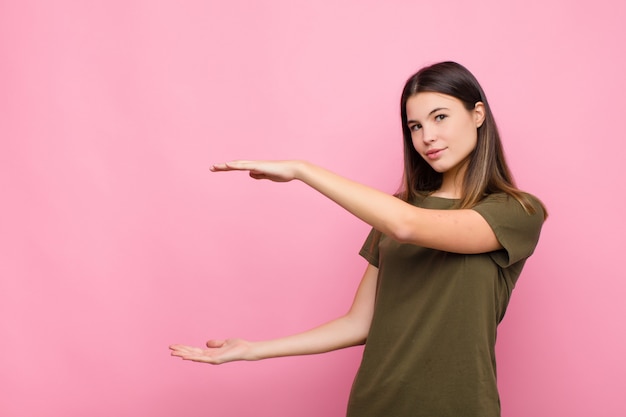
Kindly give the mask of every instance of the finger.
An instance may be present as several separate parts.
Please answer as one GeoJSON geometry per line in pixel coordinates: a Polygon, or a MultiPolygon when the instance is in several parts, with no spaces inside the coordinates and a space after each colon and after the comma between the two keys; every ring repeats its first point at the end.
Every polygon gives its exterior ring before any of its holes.
{"type": "Polygon", "coordinates": [[[249,176],[254,179],[260,180],[264,179],[268,179],[268,178],[265,174],[252,171],[250,171],[249,176]]]}
{"type": "Polygon", "coordinates": [[[194,354],[198,354],[202,352],[201,348],[182,345],[177,345],[169,348],[172,350],[172,355],[177,355],[194,354]]]}
{"type": "Polygon", "coordinates": [[[210,170],[214,172],[222,171],[241,170],[249,170],[253,168],[253,162],[251,161],[235,160],[237,161],[231,161],[223,163],[218,163],[211,166],[210,170]]]}
{"type": "Polygon", "coordinates": [[[210,171],[215,172],[223,171],[227,171],[229,170],[228,166],[224,163],[218,163],[220,164],[215,164],[211,165],[210,170],[210,171]]]}
{"type": "Polygon", "coordinates": [[[190,361],[208,363],[216,363],[212,353],[208,350],[204,350],[196,347],[193,351],[180,351],[171,354],[174,356],[180,357],[181,359],[190,361]]]}
{"type": "Polygon", "coordinates": [[[169,349],[174,350],[175,350],[179,349],[184,348],[189,346],[178,344],[174,344],[169,346],[169,349]]]}
{"type": "Polygon", "coordinates": [[[211,358],[210,357],[200,356],[190,356],[188,357],[184,357],[181,359],[200,363],[217,364],[217,362],[211,358]]]}
{"type": "Polygon", "coordinates": [[[177,352],[175,351],[170,355],[175,357],[179,357],[184,360],[203,361],[211,360],[205,355],[192,352],[177,352]]]}
{"type": "Polygon", "coordinates": [[[225,342],[225,340],[210,340],[206,342],[206,346],[210,348],[218,348],[223,346],[225,342]]]}
{"type": "Polygon", "coordinates": [[[196,349],[195,347],[187,345],[177,344],[175,344],[168,347],[173,350],[187,350],[196,349]]]}

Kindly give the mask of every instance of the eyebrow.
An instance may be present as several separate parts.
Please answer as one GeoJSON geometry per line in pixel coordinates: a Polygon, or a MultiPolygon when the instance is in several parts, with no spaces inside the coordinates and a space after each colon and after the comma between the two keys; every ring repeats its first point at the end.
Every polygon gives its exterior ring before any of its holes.
{"type": "MultiPolygon", "coordinates": [[[[437,112],[441,110],[449,110],[448,108],[442,107],[438,107],[429,112],[428,116],[432,115],[432,114],[437,112]]],[[[417,120],[407,120],[407,123],[418,123],[417,120]]]]}

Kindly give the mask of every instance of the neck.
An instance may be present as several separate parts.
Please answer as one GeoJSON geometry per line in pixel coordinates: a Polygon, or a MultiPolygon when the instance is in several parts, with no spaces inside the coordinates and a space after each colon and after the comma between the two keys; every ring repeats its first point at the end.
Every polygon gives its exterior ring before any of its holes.
{"type": "Polygon", "coordinates": [[[466,164],[461,167],[457,167],[453,169],[446,171],[443,175],[441,187],[431,195],[441,197],[459,199],[463,197],[463,181],[466,169],[466,164]]]}

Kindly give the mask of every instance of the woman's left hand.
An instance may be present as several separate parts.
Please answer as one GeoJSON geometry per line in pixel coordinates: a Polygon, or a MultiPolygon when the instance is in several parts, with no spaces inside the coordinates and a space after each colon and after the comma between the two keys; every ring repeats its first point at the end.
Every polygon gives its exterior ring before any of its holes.
{"type": "Polygon", "coordinates": [[[296,179],[300,161],[250,161],[238,160],[229,162],[216,164],[212,165],[209,169],[213,172],[240,171],[248,171],[251,178],[258,179],[266,179],[277,182],[287,182],[296,179]]]}
{"type": "Polygon", "coordinates": [[[186,360],[201,362],[212,364],[220,364],[228,362],[246,360],[256,360],[257,358],[253,356],[252,349],[252,343],[242,339],[228,339],[224,340],[209,340],[206,344],[207,348],[203,348],[184,345],[170,345],[171,356],[176,356],[186,360]]]}

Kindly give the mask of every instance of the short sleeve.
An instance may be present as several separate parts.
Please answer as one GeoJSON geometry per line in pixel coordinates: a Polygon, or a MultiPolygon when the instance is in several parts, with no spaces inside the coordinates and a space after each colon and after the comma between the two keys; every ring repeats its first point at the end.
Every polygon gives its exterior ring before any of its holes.
{"type": "Polygon", "coordinates": [[[366,259],[370,264],[378,268],[379,266],[379,244],[382,234],[375,229],[371,229],[359,253],[362,257],[366,259]]]}
{"type": "Polygon", "coordinates": [[[529,194],[524,194],[534,209],[534,213],[527,213],[521,203],[507,194],[500,193],[490,195],[476,205],[472,209],[478,212],[487,222],[494,232],[503,249],[492,253],[491,257],[500,267],[505,268],[527,258],[533,253],[538,241],[544,218],[544,211],[542,205],[537,198],[529,194]]]}

